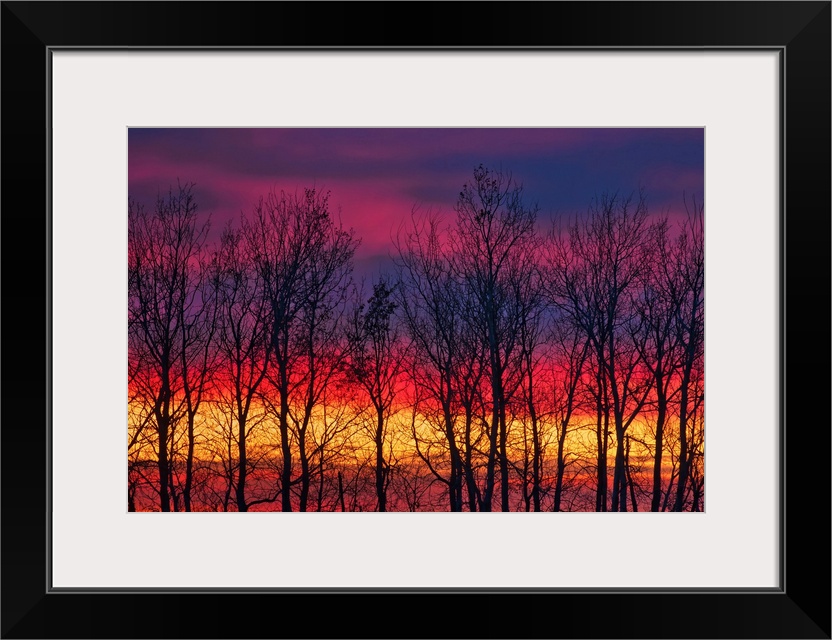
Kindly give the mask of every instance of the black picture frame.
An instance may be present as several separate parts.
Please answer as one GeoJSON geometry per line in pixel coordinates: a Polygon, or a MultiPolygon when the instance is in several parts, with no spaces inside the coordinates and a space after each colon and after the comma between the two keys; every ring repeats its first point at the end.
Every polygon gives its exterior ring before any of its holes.
{"type": "MultiPolygon", "coordinates": [[[[2,383],[2,563],[2,638],[341,637],[830,638],[830,340],[830,2],[751,2],[319,3],[245,2],[2,2],[2,383]],[[49,588],[48,544],[50,467],[48,447],[50,377],[49,372],[49,117],[50,51],[65,47],[99,49],[134,47],[182,48],[247,47],[314,48],[491,48],[724,49],[766,49],[779,51],[783,84],[781,99],[781,346],[781,584],[776,590],[574,591],[559,593],[491,590],[448,593],[432,590],[314,592],[98,592],[56,593],[49,588]]],[[[738,467],[739,480],[753,490],[753,460],[738,467]]]]}

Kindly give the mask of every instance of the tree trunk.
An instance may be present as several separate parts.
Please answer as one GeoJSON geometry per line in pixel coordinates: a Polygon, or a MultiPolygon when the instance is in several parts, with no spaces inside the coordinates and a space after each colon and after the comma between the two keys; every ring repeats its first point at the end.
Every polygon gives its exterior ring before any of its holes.
{"type": "Polygon", "coordinates": [[[305,424],[299,431],[298,443],[299,455],[299,460],[301,467],[299,507],[299,512],[306,512],[307,510],[309,493],[311,485],[310,469],[309,460],[307,456],[305,439],[306,429],[305,424]]]}
{"type": "MultiPolygon", "coordinates": [[[[486,471],[486,484],[481,507],[481,511],[488,512],[492,511],[492,500],[495,483],[495,474],[497,454],[497,437],[499,429],[499,411],[497,401],[495,397],[492,401],[492,417],[489,432],[489,452],[486,471]]],[[[493,388],[493,380],[492,383],[492,393],[494,393],[493,388]]]]}
{"type": "Polygon", "coordinates": [[[685,356],[681,388],[679,423],[680,433],[680,465],[675,504],[673,511],[683,511],[689,471],[689,457],[687,437],[688,405],[689,389],[691,382],[699,336],[697,329],[697,317],[699,306],[698,292],[694,291],[694,301],[688,320],[689,331],[685,348],[685,356]]]}
{"type": "Polygon", "coordinates": [[[291,497],[291,483],[292,457],[290,443],[290,433],[288,421],[288,374],[284,363],[281,363],[280,379],[281,377],[279,426],[281,438],[281,449],[283,458],[281,476],[281,505],[282,511],[287,512],[292,511],[291,497]]]}
{"type": "MultiPolygon", "coordinates": [[[[496,318],[493,317],[494,311],[491,291],[489,291],[485,310],[487,321],[492,399],[492,414],[491,427],[489,435],[489,454],[487,466],[486,489],[484,497],[482,511],[491,511],[495,481],[495,470],[497,459],[499,455],[501,471],[503,466],[503,456],[498,453],[503,449],[498,447],[498,433],[502,437],[504,430],[504,414],[502,408],[502,393],[501,389],[502,377],[502,370],[500,365],[496,331],[496,318]]],[[[503,483],[507,480],[505,472],[501,478],[501,492],[503,483]]]]}
{"type": "Polygon", "coordinates": [[[618,417],[616,415],[616,448],[611,509],[614,512],[621,510],[626,510],[626,503],[624,469],[624,431],[619,425],[618,417]],[[623,501],[625,509],[621,509],[623,501]]]}
{"type": "Polygon", "coordinates": [[[558,438],[556,481],[554,501],[554,505],[553,510],[557,512],[561,511],[561,506],[563,487],[563,480],[565,472],[565,442],[567,430],[567,424],[564,420],[561,426],[561,431],[558,438]]]}
{"type": "Polygon", "coordinates": [[[160,503],[161,512],[170,512],[170,499],[168,486],[170,473],[168,457],[168,418],[165,416],[157,416],[157,423],[159,436],[158,457],[158,463],[160,503]]]}
{"type": "Polygon", "coordinates": [[[246,431],[246,419],[239,419],[238,447],[238,454],[239,460],[238,479],[236,491],[236,498],[237,508],[239,512],[247,512],[247,506],[245,497],[247,474],[247,454],[246,431]]]}
{"type": "Polygon", "coordinates": [[[688,392],[689,377],[686,374],[682,384],[680,403],[679,428],[680,429],[679,476],[677,483],[677,488],[676,497],[672,511],[678,512],[683,510],[688,472],[687,418],[688,392]]]}
{"type": "Polygon", "coordinates": [[[194,428],[195,414],[189,411],[187,429],[188,444],[186,460],[186,474],[183,492],[184,507],[186,512],[191,512],[191,494],[193,479],[194,447],[195,447],[194,436],[194,428]]]}
{"type": "Polygon", "coordinates": [[[609,410],[606,404],[603,400],[602,390],[599,385],[597,404],[597,463],[598,471],[596,499],[596,511],[603,512],[607,512],[607,485],[608,481],[607,472],[607,457],[609,426],[609,410]]]}
{"type": "Polygon", "coordinates": [[[322,444],[320,448],[318,467],[319,476],[316,511],[321,513],[325,485],[324,462],[324,447],[322,444]]]}
{"type": "Polygon", "coordinates": [[[387,500],[385,482],[385,474],[383,448],[384,419],[383,410],[380,406],[377,406],[377,423],[375,433],[376,456],[375,475],[375,480],[378,508],[378,512],[385,512],[387,500]]]}
{"type": "Polygon", "coordinates": [[[638,507],[636,497],[634,484],[632,478],[631,470],[629,461],[630,451],[630,439],[627,435],[626,442],[625,460],[626,480],[629,487],[633,513],[634,512],[638,512],[638,507]]]}
{"type": "Polygon", "coordinates": [[[532,428],[532,486],[531,497],[533,508],[535,512],[540,512],[541,472],[541,453],[539,428],[533,392],[533,376],[531,359],[529,359],[528,366],[528,380],[529,384],[528,395],[528,402],[529,416],[532,428]]]}
{"type": "Polygon", "coordinates": [[[344,496],[343,480],[342,473],[339,471],[337,475],[338,483],[338,500],[342,512],[346,512],[344,496]]]}
{"type": "Polygon", "coordinates": [[[505,404],[503,396],[502,381],[500,381],[500,414],[499,418],[500,430],[500,437],[499,450],[501,481],[501,510],[505,512],[509,511],[509,475],[507,449],[507,428],[505,404]]]}
{"type": "Polygon", "coordinates": [[[451,512],[462,512],[462,464],[460,455],[455,438],[453,427],[453,419],[449,405],[445,404],[444,410],[445,414],[446,432],[446,437],[448,441],[450,461],[451,465],[449,484],[449,505],[451,512]]]}
{"type": "Polygon", "coordinates": [[[477,508],[478,492],[474,475],[472,460],[471,428],[473,420],[473,414],[471,406],[465,406],[465,443],[464,466],[464,474],[467,488],[468,498],[468,504],[470,512],[475,512],[477,508]]]}
{"type": "Polygon", "coordinates": [[[660,508],[662,495],[662,469],[663,447],[663,432],[667,409],[667,400],[663,380],[661,373],[657,373],[656,377],[657,395],[657,411],[653,476],[653,484],[651,506],[651,512],[658,512],[660,508]]]}

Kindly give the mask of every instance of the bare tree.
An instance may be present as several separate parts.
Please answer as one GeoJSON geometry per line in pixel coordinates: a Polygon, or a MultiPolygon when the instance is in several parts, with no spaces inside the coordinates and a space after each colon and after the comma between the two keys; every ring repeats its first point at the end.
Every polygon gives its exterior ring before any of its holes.
{"type": "Polygon", "coordinates": [[[348,370],[350,379],[356,383],[366,395],[372,408],[372,425],[370,433],[375,449],[375,483],[378,511],[387,511],[387,489],[390,483],[390,463],[384,448],[388,447],[388,423],[393,409],[398,387],[397,381],[404,355],[399,338],[399,332],[394,315],[397,304],[393,300],[393,287],[387,278],[383,276],[373,286],[373,292],[365,304],[361,302],[355,306],[351,322],[347,330],[350,349],[348,370]]]}
{"type": "Polygon", "coordinates": [[[519,422],[523,425],[524,463],[519,474],[522,480],[523,496],[526,511],[541,512],[541,502],[544,446],[542,429],[543,423],[540,407],[540,397],[542,365],[542,348],[548,328],[541,274],[533,261],[529,260],[529,268],[516,273],[511,285],[514,290],[513,294],[518,303],[519,335],[519,348],[517,368],[517,385],[520,390],[519,422]]]}
{"type": "Polygon", "coordinates": [[[688,458],[688,483],[690,490],[690,510],[695,512],[704,511],[704,395],[702,387],[704,381],[701,369],[694,374],[692,393],[694,400],[692,408],[688,415],[688,422],[690,426],[690,436],[687,440],[688,458]]]}
{"type": "Polygon", "coordinates": [[[457,284],[451,271],[450,262],[442,246],[443,235],[440,216],[430,212],[420,219],[413,211],[411,228],[396,242],[398,274],[397,298],[411,345],[411,360],[410,375],[419,392],[422,417],[437,425],[445,440],[444,448],[448,453],[448,474],[442,473],[432,461],[428,449],[419,446],[420,437],[415,427],[415,412],[413,434],[418,454],[438,480],[447,486],[451,511],[462,511],[462,464],[456,433],[457,416],[454,410],[454,399],[457,395],[455,372],[459,363],[461,343],[459,339],[463,326],[460,310],[457,284]]]}
{"type": "Polygon", "coordinates": [[[679,290],[677,304],[677,323],[682,351],[679,414],[679,424],[680,468],[673,511],[683,511],[691,463],[691,452],[688,433],[688,424],[692,404],[697,407],[701,400],[702,392],[692,394],[691,390],[696,381],[695,375],[704,355],[704,207],[694,202],[692,208],[688,209],[688,217],[676,244],[674,257],[680,271],[682,286],[679,290]]]}
{"type": "Polygon", "coordinates": [[[650,258],[647,253],[650,231],[644,194],[640,193],[637,200],[606,194],[592,203],[588,215],[569,226],[568,235],[555,244],[556,266],[552,273],[558,307],[590,341],[596,374],[594,390],[598,418],[599,490],[598,510],[605,510],[606,490],[602,491],[602,484],[606,484],[606,453],[609,421],[611,417],[615,432],[616,450],[611,508],[614,512],[626,507],[625,434],[646,400],[649,387],[640,372],[641,356],[628,337],[627,326],[633,321],[634,311],[628,303],[631,292],[641,287],[645,266],[650,258]]]}
{"type": "MultiPolygon", "coordinates": [[[[277,392],[276,410],[282,458],[280,478],[281,510],[291,511],[293,478],[292,427],[298,429],[298,446],[303,448],[311,414],[321,392],[318,363],[315,348],[325,336],[333,305],[337,306],[347,283],[357,242],[333,217],[329,209],[329,193],[307,188],[301,194],[271,193],[256,206],[253,218],[244,231],[271,310],[271,351],[275,366],[270,378],[277,392]]],[[[301,500],[305,501],[310,485],[307,451],[301,450],[301,500]]]]}
{"type": "Polygon", "coordinates": [[[561,321],[556,317],[550,333],[552,377],[553,381],[552,398],[553,407],[552,411],[557,433],[556,463],[553,511],[561,511],[562,507],[565,475],[567,464],[567,449],[566,444],[573,415],[579,404],[579,390],[591,343],[575,326],[568,322],[561,321]]]}
{"type": "Polygon", "coordinates": [[[314,500],[314,510],[319,512],[325,510],[336,510],[340,506],[344,511],[343,467],[351,462],[349,454],[362,415],[353,411],[353,405],[345,400],[353,395],[354,389],[344,376],[333,380],[333,384],[327,386],[319,403],[320,409],[316,414],[309,433],[310,446],[308,450],[310,479],[316,482],[310,489],[310,505],[314,500]]]}
{"type": "Polygon", "coordinates": [[[149,211],[131,200],[128,205],[129,335],[129,359],[143,368],[133,376],[135,388],[143,390],[143,398],[151,407],[158,471],[157,486],[161,511],[178,510],[177,479],[171,464],[177,440],[175,431],[184,414],[188,416],[186,461],[189,473],[192,468],[194,436],[192,418],[199,404],[193,392],[201,395],[205,381],[204,375],[189,369],[195,343],[206,339],[206,335],[195,324],[203,311],[198,279],[202,272],[199,262],[209,223],[199,225],[192,184],[184,184],[157,199],[154,210],[149,211]]]}
{"type": "Polygon", "coordinates": [[[453,290],[461,321],[453,336],[457,352],[456,364],[451,371],[453,383],[456,412],[462,418],[462,431],[460,439],[460,460],[469,511],[483,510],[483,485],[481,476],[483,468],[487,468],[488,452],[483,452],[483,443],[490,443],[487,402],[482,388],[488,372],[488,344],[485,336],[478,328],[476,320],[478,316],[478,302],[474,294],[460,282],[456,281],[453,290]]]}
{"type": "Polygon", "coordinates": [[[347,310],[352,286],[352,259],[357,243],[351,232],[343,231],[330,217],[326,224],[321,242],[315,249],[310,262],[303,271],[302,283],[303,301],[296,326],[296,355],[290,380],[291,385],[289,415],[297,444],[300,473],[298,480],[298,510],[307,511],[313,470],[321,474],[323,469],[313,469],[314,461],[320,458],[321,452],[317,451],[316,439],[321,447],[326,445],[326,438],[316,438],[315,423],[324,423],[322,404],[334,380],[341,375],[347,357],[349,346],[343,338],[348,320],[347,310]]]}
{"type": "Polygon", "coordinates": [[[662,502],[663,470],[663,455],[665,447],[665,427],[669,417],[680,360],[680,336],[677,330],[681,282],[679,276],[679,269],[671,252],[668,224],[666,220],[654,225],[649,250],[652,258],[646,262],[646,275],[643,285],[632,297],[632,303],[636,312],[636,317],[630,327],[631,336],[645,366],[652,377],[655,413],[651,511],[659,511],[662,502]]]}
{"type": "Polygon", "coordinates": [[[185,479],[182,494],[185,512],[192,511],[192,495],[195,484],[195,456],[197,437],[197,421],[200,417],[200,407],[213,388],[212,380],[215,369],[214,348],[217,325],[218,309],[215,289],[210,282],[210,262],[202,247],[192,269],[191,289],[193,303],[187,308],[181,308],[181,369],[186,427],[185,479]]]}
{"type": "Polygon", "coordinates": [[[483,510],[491,511],[495,481],[495,466],[499,461],[501,508],[509,511],[509,463],[507,453],[507,378],[511,364],[520,348],[519,332],[522,319],[522,302],[517,299],[517,288],[511,284],[525,279],[535,254],[537,206],[525,206],[522,196],[523,187],[507,173],[480,166],[474,170],[473,180],[464,185],[455,205],[456,217],[455,233],[451,235],[452,267],[455,274],[475,296],[478,304],[478,323],[487,339],[491,393],[491,420],[485,490],[483,494],[483,510]]]}
{"type": "Polygon", "coordinates": [[[229,467],[229,487],[234,486],[234,498],[238,511],[248,511],[246,493],[248,477],[255,466],[249,456],[249,435],[265,420],[260,396],[271,356],[272,343],[270,333],[272,325],[271,308],[263,293],[264,285],[261,275],[256,269],[242,229],[235,229],[229,225],[222,235],[220,248],[214,264],[213,283],[217,293],[219,313],[217,342],[218,386],[217,400],[231,419],[228,431],[229,449],[236,448],[235,463],[229,467]]]}

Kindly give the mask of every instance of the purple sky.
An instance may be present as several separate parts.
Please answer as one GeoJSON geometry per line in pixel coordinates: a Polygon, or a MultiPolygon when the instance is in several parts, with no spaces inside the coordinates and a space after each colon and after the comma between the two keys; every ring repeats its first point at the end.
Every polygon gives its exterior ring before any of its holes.
{"type": "Polygon", "coordinates": [[[128,170],[129,196],[151,208],[158,193],[181,181],[196,183],[195,192],[201,215],[211,215],[213,238],[229,219],[236,219],[241,212],[250,213],[255,202],[271,189],[293,191],[310,186],[331,190],[330,204],[339,212],[345,227],[353,227],[362,241],[356,256],[359,262],[378,263],[390,250],[390,239],[415,205],[438,209],[451,216],[457,193],[479,163],[509,171],[523,184],[525,201],[539,203],[542,222],[556,216],[585,211],[593,197],[605,191],[617,191],[623,195],[645,188],[651,213],[668,213],[674,218],[684,213],[683,193],[704,201],[704,129],[494,129],[367,128],[363,129],[226,129],[129,129],[128,170]]]}

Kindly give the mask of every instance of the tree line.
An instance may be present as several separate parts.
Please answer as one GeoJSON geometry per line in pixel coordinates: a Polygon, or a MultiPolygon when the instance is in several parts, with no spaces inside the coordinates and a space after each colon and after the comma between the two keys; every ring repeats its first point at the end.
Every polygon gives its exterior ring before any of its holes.
{"type": "Polygon", "coordinates": [[[592,200],[587,211],[544,228],[537,205],[525,201],[522,184],[507,172],[479,166],[460,190],[451,215],[414,208],[392,242],[393,269],[370,282],[357,281],[352,271],[359,238],[333,214],[329,193],[312,187],[295,193],[272,191],[222,231],[218,242],[208,242],[209,223],[199,221],[194,184],[177,185],[148,208],[129,199],[128,286],[128,510],[176,511],[420,511],[698,511],[704,508],[704,210],[693,201],[682,223],[648,214],[646,194],[604,194],[592,200]]]}

